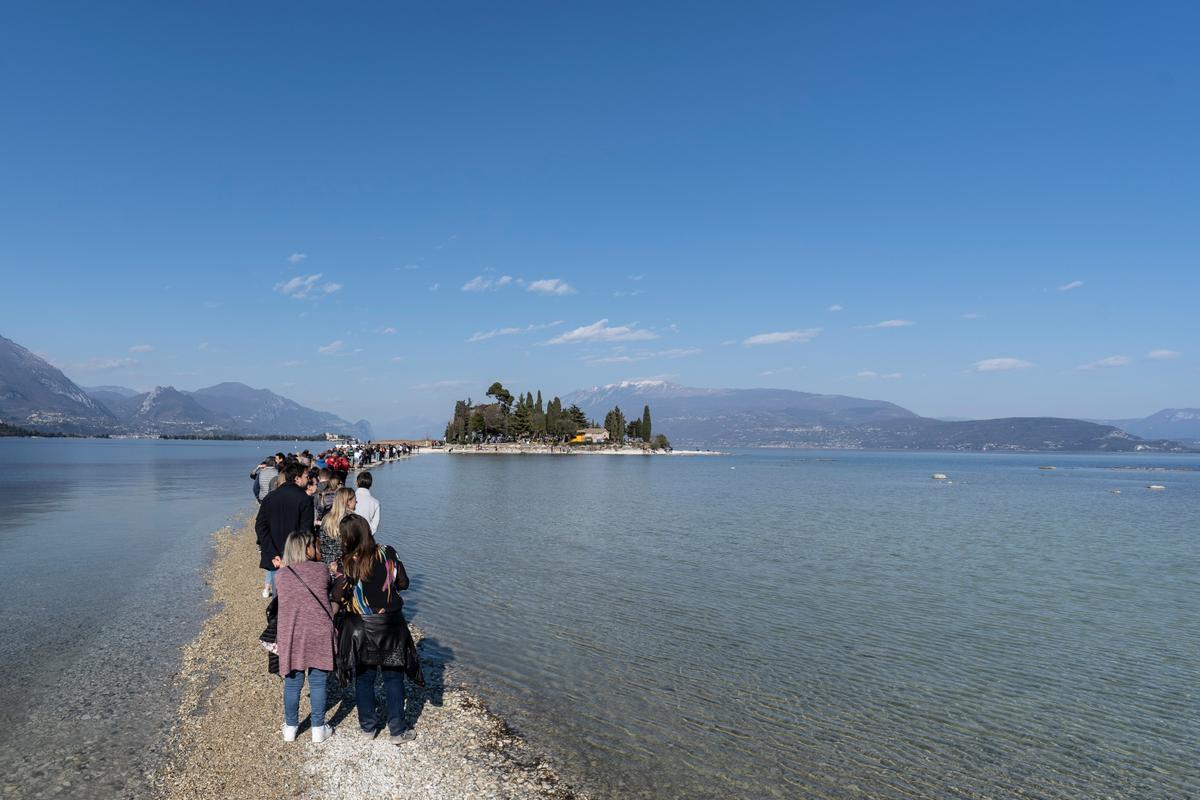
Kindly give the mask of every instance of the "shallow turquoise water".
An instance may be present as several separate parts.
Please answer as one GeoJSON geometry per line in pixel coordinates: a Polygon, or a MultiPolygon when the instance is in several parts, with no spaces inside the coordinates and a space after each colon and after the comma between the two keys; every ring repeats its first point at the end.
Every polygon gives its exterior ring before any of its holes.
{"type": "Polygon", "coordinates": [[[375,492],[384,508],[384,538],[397,546],[415,579],[409,608],[499,711],[591,791],[611,797],[1000,797],[1184,797],[1198,793],[1200,597],[1200,471],[1200,459],[1172,457],[758,452],[706,458],[424,456],[379,472],[375,492]],[[951,482],[930,481],[932,472],[948,472],[951,482]]]}

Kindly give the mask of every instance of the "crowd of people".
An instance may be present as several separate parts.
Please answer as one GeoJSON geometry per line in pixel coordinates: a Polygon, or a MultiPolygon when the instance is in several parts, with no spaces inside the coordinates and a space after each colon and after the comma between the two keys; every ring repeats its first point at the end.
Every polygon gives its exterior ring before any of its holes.
{"type": "Polygon", "coordinates": [[[330,693],[353,684],[359,728],[365,737],[374,738],[380,729],[374,685],[382,674],[388,734],[397,745],[416,737],[404,724],[405,678],[424,686],[416,650],[403,613],[401,593],[410,583],[403,564],[392,546],[379,544],[375,537],[380,528],[381,506],[371,493],[373,478],[366,466],[410,454],[408,446],[369,444],[337,447],[315,456],[306,450],[298,454],[275,453],[251,472],[259,508],[254,525],[264,577],[262,596],[268,599],[267,626],[261,638],[269,653],[268,670],[283,677],[283,740],[294,741],[299,730],[299,701],[306,678],[309,685],[312,741],[320,743],[334,733],[324,718],[330,693]],[[348,484],[350,471],[355,471],[353,489],[348,484]]]}

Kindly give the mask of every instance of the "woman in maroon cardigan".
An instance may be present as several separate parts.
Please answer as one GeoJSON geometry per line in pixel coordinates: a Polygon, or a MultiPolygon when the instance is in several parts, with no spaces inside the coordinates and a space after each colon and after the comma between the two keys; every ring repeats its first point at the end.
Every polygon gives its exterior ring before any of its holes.
{"type": "Polygon", "coordinates": [[[299,721],[299,700],[307,670],[310,690],[312,741],[320,743],[332,735],[332,728],[325,723],[327,676],[334,668],[334,623],[328,595],[331,578],[328,568],[321,562],[319,542],[314,532],[308,529],[294,532],[287,539],[276,581],[278,604],[277,646],[279,661],[279,674],[284,677],[284,721],[282,732],[284,741],[295,741],[299,721]]]}

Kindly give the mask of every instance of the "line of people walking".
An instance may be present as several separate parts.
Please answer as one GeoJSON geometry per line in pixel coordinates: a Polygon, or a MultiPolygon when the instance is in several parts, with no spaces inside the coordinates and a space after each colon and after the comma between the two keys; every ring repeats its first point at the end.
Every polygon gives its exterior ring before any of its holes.
{"type": "Polygon", "coordinates": [[[274,486],[262,495],[255,526],[264,578],[263,596],[270,599],[262,641],[270,654],[267,668],[283,677],[283,740],[294,741],[299,729],[299,701],[306,678],[309,685],[312,741],[320,743],[334,733],[325,716],[329,696],[352,684],[360,734],[373,740],[381,728],[374,687],[381,676],[385,695],[385,725],[391,741],[399,745],[416,737],[405,725],[405,679],[424,686],[416,648],[403,613],[402,592],[410,586],[407,572],[394,547],[377,542],[382,507],[371,493],[372,474],[364,470],[355,474],[355,490],[345,486],[348,471],[329,468],[340,465],[334,453],[314,458],[305,453],[294,457],[277,454],[255,472],[256,484],[272,467],[277,474],[267,480],[274,486]]]}

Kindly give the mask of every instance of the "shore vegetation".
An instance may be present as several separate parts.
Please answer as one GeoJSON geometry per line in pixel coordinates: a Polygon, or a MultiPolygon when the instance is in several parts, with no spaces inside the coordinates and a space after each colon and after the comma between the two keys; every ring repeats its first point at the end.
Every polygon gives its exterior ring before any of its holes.
{"type": "Polygon", "coordinates": [[[661,434],[653,435],[650,405],[645,405],[640,416],[629,421],[618,405],[606,413],[603,426],[589,419],[585,412],[575,404],[565,407],[558,395],[544,403],[541,390],[514,395],[498,381],[491,384],[483,394],[493,402],[476,404],[470,397],[456,402],[452,416],[445,429],[445,441],[449,444],[494,444],[509,443],[547,445],[584,445],[607,444],[613,446],[633,445],[646,449],[671,450],[670,442],[661,434]]]}

